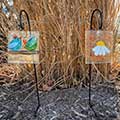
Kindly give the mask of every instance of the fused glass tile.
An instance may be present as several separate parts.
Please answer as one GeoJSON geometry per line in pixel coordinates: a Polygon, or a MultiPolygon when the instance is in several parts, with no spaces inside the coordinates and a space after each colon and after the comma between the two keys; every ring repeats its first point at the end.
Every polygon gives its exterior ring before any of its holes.
{"type": "Polygon", "coordinates": [[[88,30],[90,31],[86,31],[85,36],[86,36],[85,43],[85,60],[86,64],[99,63],[111,63],[112,58],[111,60],[111,58],[113,53],[113,32],[105,31],[98,31],[88,30]]]}
{"type": "Polygon", "coordinates": [[[35,31],[31,32],[31,35],[29,31],[11,31],[10,33],[9,31],[8,40],[8,63],[39,63],[39,32],[35,31]]]}

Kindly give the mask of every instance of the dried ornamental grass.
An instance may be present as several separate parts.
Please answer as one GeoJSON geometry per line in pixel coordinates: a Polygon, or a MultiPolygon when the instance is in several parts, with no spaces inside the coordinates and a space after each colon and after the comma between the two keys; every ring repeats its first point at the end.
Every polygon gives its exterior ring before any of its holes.
{"type": "Polygon", "coordinates": [[[11,84],[16,83],[16,82],[20,77],[21,70],[19,66],[17,65],[12,65],[4,64],[0,64],[0,85],[7,84],[11,84]]]}
{"type": "MultiPolygon", "coordinates": [[[[76,1],[64,0],[28,0],[15,0],[15,8],[18,13],[21,9],[25,9],[29,14],[31,21],[32,30],[40,31],[40,58],[41,60],[39,65],[38,66],[38,70],[39,78],[41,79],[40,81],[41,85],[42,83],[47,84],[48,81],[51,80],[55,81],[54,87],[56,86],[64,83],[67,87],[84,83],[84,82],[88,76],[88,67],[85,63],[85,30],[88,30],[90,25],[90,19],[93,9],[98,8],[102,10],[104,14],[103,30],[109,30],[116,31],[117,28],[114,26],[114,22],[116,18],[119,11],[119,4],[115,4],[115,0],[74,0],[76,1]]],[[[93,65],[92,71],[92,75],[95,82],[100,82],[104,80],[108,80],[109,78],[109,74],[111,70],[110,68],[110,64],[105,64],[103,65],[93,65]]],[[[96,15],[93,23],[93,27],[97,30],[98,22],[95,20],[99,17],[96,15]]],[[[7,26],[2,28],[7,28],[6,32],[2,32],[6,35],[7,31],[10,30],[7,26]]],[[[8,19],[5,23],[11,23],[8,19]]],[[[26,28],[27,30],[27,26],[26,24],[26,28]]],[[[29,69],[26,70],[29,71],[29,69]]]]}

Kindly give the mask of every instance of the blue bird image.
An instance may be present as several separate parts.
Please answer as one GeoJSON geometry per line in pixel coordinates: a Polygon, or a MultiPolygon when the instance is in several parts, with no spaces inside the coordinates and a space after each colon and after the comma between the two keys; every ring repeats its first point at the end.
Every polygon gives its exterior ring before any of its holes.
{"type": "Polygon", "coordinates": [[[8,45],[8,49],[14,52],[19,51],[20,51],[20,50],[22,47],[22,40],[20,38],[16,37],[14,38],[12,38],[14,39],[10,41],[8,45]]]}

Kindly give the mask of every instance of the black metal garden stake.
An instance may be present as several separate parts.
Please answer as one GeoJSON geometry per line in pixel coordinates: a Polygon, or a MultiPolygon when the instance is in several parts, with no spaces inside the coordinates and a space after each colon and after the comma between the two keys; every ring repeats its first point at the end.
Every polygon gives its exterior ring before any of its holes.
{"type": "MultiPolygon", "coordinates": [[[[94,109],[93,110],[93,106],[91,102],[91,82],[92,78],[91,80],[92,76],[91,78],[92,71],[91,73],[92,65],[93,64],[89,64],[89,105],[91,109],[92,109],[95,114],[96,118],[97,116],[97,115],[94,109]]],[[[92,13],[90,23],[90,30],[93,30],[92,26],[94,13],[98,11],[100,14],[101,21],[99,26],[99,30],[103,29],[102,28],[103,22],[103,15],[102,11],[98,10],[100,9],[95,9],[92,13]]]]}
{"type": "MultiPolygon", "coordinates": [[[[40,106],[40,99],[39,95],[38,82],[37,76],[36,65],[37,64],[33,63],[34,72],[35,78],[36,87],[36,91],[37,97],[38,105],[35,111],[35,117],[36,117],[38,110],[40,106]]],[[[21,10],[20,13],[20,17],[19,15],[20,19],[20,26],[19,24],[20,30],[24,30],[24,23],[22,21],[22,13],[26,13],[25,14],[27,18],[28,25],[30,34],[31,36],[31,31],[30,20],[28,15],[26,11],[25,10],[21,10]]]]}

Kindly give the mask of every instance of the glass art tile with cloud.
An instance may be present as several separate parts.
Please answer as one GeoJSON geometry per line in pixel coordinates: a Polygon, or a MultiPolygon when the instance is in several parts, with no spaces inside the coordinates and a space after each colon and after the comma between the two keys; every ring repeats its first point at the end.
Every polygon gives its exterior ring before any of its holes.
{"type": "Polygon", "coordinates": [[[108,31],[98,31],[88,30],[90,31],[86,31],[85,36],[86,34],[85,45],[85,58],[86,60],[85,59],[86,64],[97,63],[111,63],[111,59],[113,48],[113,33],[108,31]]]}
{"type": "Polygon", "coordinates": [[[35,31],[30,33],[29,31],[11,31],[10,33],[9,31],[8,40],[8,47],[7,45],[8,51],[8,63],[39,63],[39,32],[35,31]]]}

